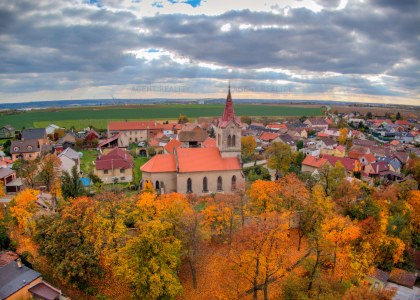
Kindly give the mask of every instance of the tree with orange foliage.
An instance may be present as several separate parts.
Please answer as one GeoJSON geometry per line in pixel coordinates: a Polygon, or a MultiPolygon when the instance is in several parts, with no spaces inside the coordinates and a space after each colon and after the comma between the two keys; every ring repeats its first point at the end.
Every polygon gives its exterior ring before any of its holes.
{"type": "Polygon", "coordinates": [[[249,288],[242,292],[242,296],[253,294],[253,299],[258,299],[258,292],[262,291],[265,299],[269,299],[269,285],[285,275],[288,272],[299,264],[300,260],[296,262],[295,257],[288,246],[290,238],[288,231],[288,221],[286,216],[282,216],[275,212],[267,215],[264,219],[257,217],[247,224],[237,234],[234,238],[229,256],[229,261],[231,262],[233,270],[238,274],[237,279],[248,283],[249,288]]]}
{"type": "Polygon", "coordinates": [[[280,187],[278,183],[269,181],[256,180],[247,191],[250,200],[250,204],[251,210],[258,214],[271,212],[274,211],[279,211],[281,208],[280,187]]]}
{"type": "Polygon", "coordinates": [[[342,128],[340,129],[339,130],[339,134],[338,141],[340,144],[341,145],[345,145],[347,140],[348,134],[348,129],[346,128],[342,128]]]}
{"type": "Polygon", "coordinates": [[[351,251],[351,242],[355,241],[360,235],[360,231],[359,227],[353,224],[350,219],[339,215],[336,215],[331,218],[325,219],[321,226],[321,230],[324,241],[327,248],[329,248],[332,253],[333,274],[336,270],[337,262],[337,254],[342,255],[344,259],[348,258],[351,251]]]}
{"type": "Polygon", "coordinates": [[[45,255],[50,265],[52,266],[53,274],[65,282],[78,287],[85,286],[93,278],[99,276],[102,270],[99,264],[99,256],[95,249],[92,235],[95,234],[93,222],[95,218],[97,208],[97,204],[93,199],[86,197],[80,197],[73,200],[62,209],[61,213],[42,215],[37,221],[37,231],[35,238],[40,247],[40,253],[45,255]]]}
{"type": "Polygon", "coordinates": [[[6,195],[5,190],[4,184],[2,180],[0,180],[0,197],[4,197],[6,195]]]}
{"type": "Polygon", "coordinates": [[[11,216],[15,219],[18,227],[21,231],[30,234],[34,233],[35,226],[34,221],[34,216],[38,210],[38,206],[36,203],[39,190],[27,189],[18,193],[12,200],[9,205],[10,209],[11,216]]]}
{"type": "Polygon", "coordinates": [[[411,215],[411,219],[412,233],[415,234],[420,235],[420,190],[414,190],[410,192],[409,192],[407,197],[407,201],[410,206],[412,212],[411,215]]]}

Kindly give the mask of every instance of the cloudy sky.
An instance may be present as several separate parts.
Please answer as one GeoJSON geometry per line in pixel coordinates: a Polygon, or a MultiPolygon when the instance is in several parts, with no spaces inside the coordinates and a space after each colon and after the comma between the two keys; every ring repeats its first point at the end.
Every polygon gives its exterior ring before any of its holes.
{"type": "Polygon", "coordinates": [[[16,0],[12,1],[0,0],[0,102],[70,99],[148,98],[201,98],[224,97],[230,79],[234,98],[343,100],[420,105],[420,0],[163,0],[16,0]]]}

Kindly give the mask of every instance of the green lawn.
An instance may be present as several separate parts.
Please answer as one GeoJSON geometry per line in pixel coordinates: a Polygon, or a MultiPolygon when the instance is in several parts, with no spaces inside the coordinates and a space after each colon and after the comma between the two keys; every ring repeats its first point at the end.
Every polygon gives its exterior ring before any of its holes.
{"type": "Polygon", "coordinates": [[[135,168],[134,166],[133,175],[133,181],[135,184],[139,183],[139,182],[141,178],[141,174],[140,167],[150,159],[146,157],[137,156],[139,157],[134,158],[135,168]]]}
{"type": "MultiPolygon", "coordinates": [[[[105,129],[108,122],[112,120],[141,120],[152,119],[169,120],[177,119],[180,114],[186,114],[189,118],[220,116],[223,111],[224,105],[173,104],[165,105],[147,105],[128,107],[99,107],[71,109],[67,108],[29,111],[24,111],[13,114],[4,114],[0,115],[0,126],[10,124],[18,129],[33,127],[44,127],[52,123],[68,128],[74,125],[77,129],[81,129],[91,125],[99,129],[105,129]]],[[[235,105],[235,111],[238,116],[246,115],[249,116],[304,116],[302,115],[310,116],[321,115],[321,108],[305,107],[293,107],[274,105],[244,105],[235,105]]]]}
{"type": "Polygon", "coordinates": [[[97,156],[99,153],[99,151],[95,150],[84,150],[80,152],[84,153],[83,154],[83,156],[81,159],[81,170],[83,171],[84,175],[85,176],[87,175],[85,174],[93,173],[94,169],[93,161],[95,161],[97,156]]]}

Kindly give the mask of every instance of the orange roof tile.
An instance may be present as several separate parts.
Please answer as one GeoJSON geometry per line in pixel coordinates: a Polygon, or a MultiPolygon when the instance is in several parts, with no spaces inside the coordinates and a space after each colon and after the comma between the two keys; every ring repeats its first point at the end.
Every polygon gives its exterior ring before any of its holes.
{"type": "Polygon", "coordinates": [[[154,121],[145,121],[141,122],[137,121],[120,121],[118,122],[109,122],[108,125],[108,129],[114,131],[135,130],[148,129],[146,128],[152,129],[156,129],[163,128],[162,124],[157,123],[154,121]]]}
{"type": "Polygon", "coordinates": [[[175,158],[174,154],[157,154],[147,162],[140,167],[140,170],[143,172],[157,173],[164,172],[175,172],[176,170],[176,165],[175,158]]]}
{"type": "Polygon", "coordinates": [[[216,147],[216,140],[212,138],[208,137],[202,144],[203,147],[205,148],[216,147]]]}
{"type": "Polygon", "coordinates": [[[182,143],[179,141],[175,139],[173,139],[167,143],[164,147],[164,150],[168,152],[169,153],[173,153],[174,148],[176,148],[180,147],[182,143]]]}
{"type": "Polygon", "coordinates": [[[263,141],[271,141],[278,137],[279,135],[280,134],[269,132],[264,132],[260,135],[259,139],[263,141]]]}
{"type": "Polygon", "coordinates": [[[396,140],[394,140],[390,142],[390,144],[395,146],[400,144],[400,142],[396,140]]]}
{"type": "Polygon", "coordinates": [[[241,166],[239,161],[236,157],[228,158],[222,158],[219,149],[215,147],[210,148],[178,148],[176,151],[177,153],[179,172],[193,172],[210,171],[233,170],[240,170],[241,166]]]}
{"type": "Polygon", "coordinates": [[[376,157],[371,153],[367,154],[364,154],[360,157],[364,157],[365,158],[367,162],[371,163],[376,162],[376,157]]]}
{"type": "Polygon", "coordinates": [[[340,145],[336,147],[337,150],[341,152],[345,152],[345,147],[341,145],[340,145]]]}
{"type": "Polygon", "coordinates": [[[322,166],[325,164],[329,162],[326,159],[322,158],[317,158],[311,155],[307,155],[304,160],[303,159],[302,165],[305,165],[317,168],[323,167],[322,166]]]}

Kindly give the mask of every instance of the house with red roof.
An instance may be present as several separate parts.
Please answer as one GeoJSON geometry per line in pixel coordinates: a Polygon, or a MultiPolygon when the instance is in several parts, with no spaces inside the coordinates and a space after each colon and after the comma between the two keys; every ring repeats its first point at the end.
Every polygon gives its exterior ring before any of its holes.
{"type": "Polygon", "coordinates": [[[95,167],[94,174],[98,176],[104,183],[127,182],[131,182],[133,178],[133,174],[132,170],[134,165],[133,160],[130,154],[126,151],[120,148],[115,148],[108,153],[109,154],[98,156],[95,162],[95,167]]]}
{"type": "Polygon", "coordinates": [[[336,157],[328,155],[323,155],[322,158],[326,159],[330,164],[331,166],[335,166],[339,162],[343,165],[348,175],[352,175],[354,171],[361,171],[361,165],[359,161],[357,160],[344,157],[336,157]]]}
{"type": "MultiPolygon", "coordinates": [[[[179,192],[180,193],[192,193],[200,195],[212,193],[230,193],[243,186],[244,181],[244,177],[240,160],[241,146],[241,129],[242,125],[239,118],[235,114],[230,91],[230,87],[228,93],[222,118],[217,121],[217,126],[215,130],[216,136],[216,140],[207,137],[203,140],[201,148],[188,148],[180,147],[180,144],[171,140],[165,147],[166,154],[157,154],[147,162],[139,169],[142,171],[142,184],[146,181],[150,181],[158,192],[163,193],[179,192]]],[[[189,133],[194,137],[195,132],[189,133]]]]}
{"type": "Polygon", "coordinates": [[[331,165],[326,158],[318,158],[314,156],[308,155],[307,155],[303,161],[302,164],[302,172],[308,172],[312,173],[319,170],[319,169],[325,165],[331,165]]]}
{"type": "Polygon", "coordinates": [[[179,147],[183,144],[181,142],[176,139],[173,139],[167,143],[164,147],[164,153],[168,154],[172,154],[174,151],[174,149],[179,147]]]}
{"type": "Polygon", "coordinates": [[[279,137],[279,134],[271,132],[262,132],[258,139],[261,141],[266,143],[270,143],[274,140],[279,137]]]}

